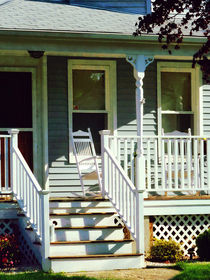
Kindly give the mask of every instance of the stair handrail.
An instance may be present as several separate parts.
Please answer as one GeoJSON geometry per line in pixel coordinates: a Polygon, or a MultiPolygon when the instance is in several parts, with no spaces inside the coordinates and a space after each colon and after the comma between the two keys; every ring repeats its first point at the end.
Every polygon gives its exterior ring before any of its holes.
{"type": "Polygon", "coordinates": [[[132,235],[136,242],[136,252],[143,255],[144,253],[144,209],[143,205],[144,199],[143,194],[144,190],[136,188],[126,173],[121,166],[119,162],[108,146],[108,139],[110,132],[108,131],[101,131],[101,146],[102,168],[102,195],[103,197],[107,196],[121,218],[132,235]]]}
{"type": "Polygon", "coordinates": [[[18,204],[26,218],[33,230],[36,235],[36,239],[41,245],[42,262],[43,270],[48,264],[49,248],[50,244],[49,227],[49,190],[43,190],[28,165],[18,147],[18,129],[13,129],[9,131],[11,138],[10,156],[11,174],[11,184],[13,196],[16,198],[18,204]]]}

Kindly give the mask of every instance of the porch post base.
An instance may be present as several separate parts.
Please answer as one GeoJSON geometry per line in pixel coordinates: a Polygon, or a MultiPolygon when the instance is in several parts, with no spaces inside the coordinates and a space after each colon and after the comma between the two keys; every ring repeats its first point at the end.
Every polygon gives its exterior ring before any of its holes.
{"type": "Polygon", "coordinates": [[[42,270],[45,272],[49,272],[51,269],[51,261],[48,259],[42,259],[42,270]]]}

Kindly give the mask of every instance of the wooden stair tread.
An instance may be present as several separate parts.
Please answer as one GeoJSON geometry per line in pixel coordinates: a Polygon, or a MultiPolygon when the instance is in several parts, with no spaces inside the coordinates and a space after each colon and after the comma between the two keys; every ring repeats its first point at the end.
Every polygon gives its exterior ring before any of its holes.
{"type": "Polygon", "coordinates": [[[50,216],[71,216],[75,215],[73,216],[79,215],[77,216],[82,215],[112,215],[117,213],[115,212],[92,212],[88,213],[50,213],[50,216]]]}
{"type": "Polygon", "coordinates": [[[73,256],[49,256],[49,259],[79,259],[96,258],[109,258],[126,257],[134,257],[141,256],[144,254],[98,254],[94,255],[89,255],[73,256]]]}
{"type": "Polygon", "coordinates": [[[93,209],[97,208],[95,209],[99,208],[102,209],[100,208],[109,209],[114,207],[108,206],[83,206],[67,207],[62,207],[56,206],[58,207],[51,207],[48,209],[53,210],[61,209],[62,210],[67,209],[65,210],[74,209],[84,208],[87,209],[91,209],[95,208],[93,209]]]}
{"type": "MultiPolygon", "coordinates": [[[[144,198],[145,201],[154,200],[156,201],[161,200],[201,200],[210,199],[210,195],[202,195],[198,196],[194,195],[172,195],[168,196],[149,196],[148,198],[144,198]]],[[[172,192],[170,189],[169,192],[172,192]]],[[[181,188],[180,191],[182,191],[181,188]]]]}
{"type": "Polygon", "coordinates": [[[115,226],[84,226],[78,227],[80,226],[76,227],[55,227],[55,230],[66,230],[71,229],[69,230],[74,229],[72,230],[79,229],[116,229],[123,228],[123,226],[121,225],[117,225],[115,226]]]}
{"type": "Polygon", "coordinates": [[[17,205],[17,201],[11,198],[12,199],[5,198],[1,198],[0,196],[0,203],[16,203],[17,205]]]}
{"type": "Polygon", "coordinates": [[[75,202],[73,201],[78,202],[82,202],[97,201],[108,201],[110,200],[105,198],[99,197],[95,197],[79,198],[74,198],[76,197],[68,198],[64,197],[63,199],[62,197],[60,198],[52,197],[48,200],[51,202],[75,202]]]}
{"type": "Polygon", "coordinates": [[[59,241],[49,243],[52,245],[57,245],[72,244],[82,244],[97,243],[105,243],[120,242],[118,243],[123,242],[132,242],[135,240],[129,239],[125,239],[121,240],[93,240],[77,241],[59,241]]]}

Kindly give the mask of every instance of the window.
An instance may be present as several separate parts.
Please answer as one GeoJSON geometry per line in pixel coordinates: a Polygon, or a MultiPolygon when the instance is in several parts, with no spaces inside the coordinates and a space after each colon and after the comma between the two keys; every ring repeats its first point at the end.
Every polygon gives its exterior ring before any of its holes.
{"type": "MultiPolygon", "coordinates": [[[[97,154],[100,154],[100,138],[99,131],[105,129],[109,129],[113,131],[116,129],[116,66],[115,61],[103,60],[69,60],[68,68],[69,78],[69,126],[74,131],[91,129],[92,134],[97,154]]],[[[72,150],[70,146],[70,161],[74,161],[74,157],[72,155],[72,150]]]]}
{"type": "Polygon", "coordinates": [[[199,123],[198,119],[199,103],[198,87],[196,81],[197,74],[195,69],[193,69],[190,63],[184,63],[158,62],[157,70],[158,80],[158,134],[161,135],[163,129],[164,133],[171,132],[176,130],[182,132],[188,132],[188,128],[192,129],[191,130],[192,134],[199,134],[199,123]]]}

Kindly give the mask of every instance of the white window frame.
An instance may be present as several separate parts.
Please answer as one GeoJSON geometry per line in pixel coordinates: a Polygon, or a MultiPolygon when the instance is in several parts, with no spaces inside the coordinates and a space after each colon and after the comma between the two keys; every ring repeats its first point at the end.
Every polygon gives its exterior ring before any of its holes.
{"type": "Polygon", "coordinates": [[[192,63],[180,62],[167,62],[163,61],[165,62],[158,62],[157,65],[157,106],[158,112],[157,110],[158,116],[158,135],[161,136],[162,134],[162,114],[193,114],[194,118],[193,117],[194,123],[194,135],[200,135],[202,126],[201,123],[201,114],[202,110],[201,105],[201,98],[199,95],[199,86],[200,82],[199,73],[199,67],[192,68],[192,63]],[[191,75],[191,111],[162,111],[161,104],[161,73],[163,72],[169,72],[190,73],[191,75]]]}
{"type": "MultiPolygon", "coordinates": [[[[68,62],[68,111],[69,133],[71,132],[73,121],[73,113],[107,113],[108,128],[111,132],[115,134],[117,130],[117,109],[116,86],[116,61],[112,60],[97,60],[73,59],[69,59],[68,62]],[[74,70],[100,70],[105,71],[105,110],[73,110],[73,86],[72,71],[74,70]]],[[[72,163],[76,161],[73,155],[73,149],[69,140],[69,161],[72,163]]]]}

